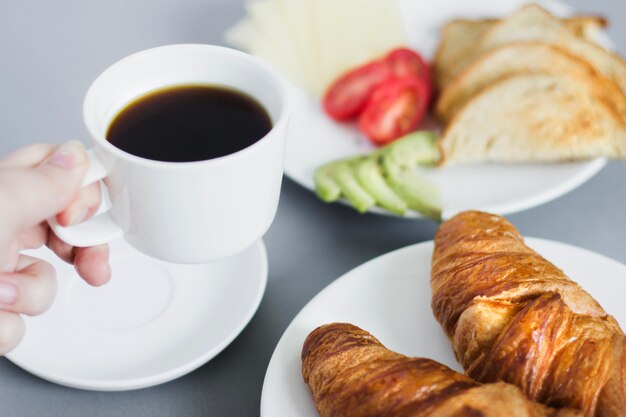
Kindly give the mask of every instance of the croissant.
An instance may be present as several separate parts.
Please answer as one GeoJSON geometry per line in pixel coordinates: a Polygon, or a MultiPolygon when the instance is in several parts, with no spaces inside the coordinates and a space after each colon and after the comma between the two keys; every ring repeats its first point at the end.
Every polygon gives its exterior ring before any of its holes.
{"type": "Polygon", "coordinates": [[[435,316],[449,337],[456,356],[470,377],[482,382],[503,381],[517,385],[530,399],[557,407],[572,407],[580,410],[588,417],[614,417],[626,415],[626,362],[625,335],[614,318],[607,314],[593,298],[559,269],[526,245],[520,233],[503,217],[475,211],[462,213],[443,223],[436,234],[431,273],[432,305],[435,316]]]}
{"type": "Polygon", "coordinates": [[[311,332],[304,343],[302,353],[302,371],[305,381],[310,387],[316,407],[321,417],[544,417],[582,417],[578,412],[571,410],[556,410],[528,400],[517,387],[500,382],[482,385],[465,376],[433,360],[422,358],[411,358],[388,350],[371,334],[351,324],[334,323],[317,328],[311,332]]]}

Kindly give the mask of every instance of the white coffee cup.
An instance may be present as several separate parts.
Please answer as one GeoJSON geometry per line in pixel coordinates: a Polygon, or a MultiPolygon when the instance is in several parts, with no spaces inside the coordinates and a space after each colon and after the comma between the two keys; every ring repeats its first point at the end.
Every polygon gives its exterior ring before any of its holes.
{"type": "Polygon", "coordinates": [[[95,145],[89,152],[90,166],[84,185],[104,178],[110,201],[108,209],[82,224],[62,228],[53,220],[49,221],[56,234],[67,243],[81,247],[105,243],[122,236],[139,251],[161,260],[179,263],[201,263],[217,260],[240,252],[263,236],[272,222],[276,212],[281,185],[288,114],[286,90],[282,80],[272,69],[255,58],[238,51],[218,46],[195,44],[183,44],[159,47],[134,54],[114,64],[97,78],[87,92],[83,109],[85,123],[95,145]],[[222,157],[196,162],[165,162],[146,159],[122,151],[106,140],[105,135],[110,122],[127,104],[143,94],[162,87],[189,84],[207,84],[228,86],[246,93],[255,98],[269,113],[273,127],[267,135],[247,148],[222,157]]]}

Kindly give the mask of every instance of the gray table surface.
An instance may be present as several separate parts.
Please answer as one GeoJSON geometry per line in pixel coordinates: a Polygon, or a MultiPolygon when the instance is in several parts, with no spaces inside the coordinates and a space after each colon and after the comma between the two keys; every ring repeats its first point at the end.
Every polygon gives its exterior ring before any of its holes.
{"type": "MultiPolygon", "coordinates": [[[[373,215],[359,215],[344,206],[321,204],[312,193],[285,178],[277,216],[265,239],[269,255],[269,282],[263,302],[252,321],[235,341],[208,364],[180,379],[152,388],[129,392],[105,393],[69,389],[34,377],[4,359],[0,359],[0,413],[3,417],[24,416],[241,416],[258,416],[264,374],[274,348],[287,325],[308,300],[333,280],[354,267],[378,255],[414,243],[432,239],[437,226],[431,221],[411,221],[373,215]]],[[[0,155],[32,142],[60,142],[70,139],[88,140],[81,116],[82,97],[92,80],[110,64],[133,52],[158,45],[176,43],[221,43],[222,32],[243,15],[243,0],[90,0],[24,1],[0,0],[0,155]]],[[[626,163],[611,163],[595,177],[571,193],[545,205],[509,216],[524,234],[565,242],[599,252],[626,264],[626,163]]],[[[626,2],[622,0],[570,1],[577,10],[598,13],[611,18],[610,34],[622,55],[626,55],[626,2]]]]}

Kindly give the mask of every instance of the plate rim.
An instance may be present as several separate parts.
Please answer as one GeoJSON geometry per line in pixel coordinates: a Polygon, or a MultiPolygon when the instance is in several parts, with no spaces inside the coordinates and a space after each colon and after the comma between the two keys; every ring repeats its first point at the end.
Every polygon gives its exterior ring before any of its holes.
{"type": "Polygon", "coordinates": [[[220,353],[236,339],[250,322],[256,313],[262,301],[266,290],[268,279],[268,262],[267,249],[263,239],[259,240],[251,245],[254,250],[254,255],[260,263],[260,267],[254,279],[257,285],[254,301],[248,306],[247,310],[238,323],[222,341],[200,355],[177,367],[150,375],[135,378],[119,380],[104,380],[63,376],[40,369],[13,357],[11,352],[4,356],[16,366],[33,375],[47,381],[71,388],[93,391],[109,392],[116,391],[127,391],[147,388],[168,382],[183,376],[197,369],[208,362],[220,353]]]}
{"type": "MultiPolygon", "coordinates": [[[[310,307],[318,298],[331,291],[342,282],[352,278],[352,276],[360,274],[361,270],[371,268],[371,264],[381,262],[386,258],[393,258],[401,255],[405,252],[419,251],[434,247],[434,240],[429,240],[409,245],[384,253],[355,266],[339,276],[315,294],[298,312],[286,327],[273,351],[267,367],[262,386],[260,406],[260,417],[277,417],[269,414],[266,410],[268,406],[267,387],[271,372],[278,366],[275,362],[277,361],[276,356],[282,345],[287,343],[290,338],[290,333],[293,332],[301,317],[305,315],[310,307]]],[[[560,241],[549,239],[530,236],[524,236],[524,243],[533,249],[537,246],[546,245],[552,245],[568,250],[580,251],[588,255],[598,258],[599,261],[612,264],[617,267],[626,268],[626,264],[620,262],[608,256],[583,247],[560,241]]]]}

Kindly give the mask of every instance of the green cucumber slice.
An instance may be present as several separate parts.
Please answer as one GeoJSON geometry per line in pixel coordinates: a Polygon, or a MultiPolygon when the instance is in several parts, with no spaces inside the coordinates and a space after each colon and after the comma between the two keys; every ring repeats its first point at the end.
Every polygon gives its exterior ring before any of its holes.
{"type": "Polygon", "coordinates": [[[406,202],[401,199],[388,185],[383,174],[382,168],[379,162],[381,160],[377,152],[369,156],[357,159],[354,163],[354,167],[356,178],[364,189],[375,199],[377,204],[391,212],[400,215],[404,215],[408,207],[406,202]]]}

